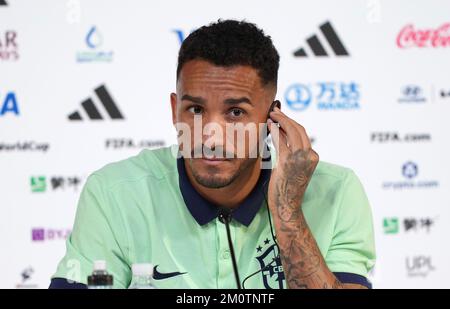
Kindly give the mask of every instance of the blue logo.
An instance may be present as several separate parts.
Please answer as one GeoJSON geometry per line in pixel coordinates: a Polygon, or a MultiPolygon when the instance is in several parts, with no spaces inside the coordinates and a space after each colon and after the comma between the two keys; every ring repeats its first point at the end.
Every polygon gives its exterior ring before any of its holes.
{"type": "Polygon", "coordinates": [[[14,114],[17,116],[20,114],[16,96],[14,92],[8,92],[5,97],[3,101],[3,104],[1,100],[0,102],[0,116],[4,116],[5,114],[10,113],[14,114]]]}
{"type": "Polygon", "coordinates": [[[111,62],[113,59],[113,51],[106,51],[100,48],[103,44],[103,37],[102,35],[96,26],[92,26],[88,31],[86,35],[84,40],[86,45],[88,49],[83,51],[79,51],[76,56],[76,61],[81,63],[92,62],[111,62]]]}
{"type": "MultiPolygon", "coordinates": [[[[173,29],[172,31],[177,37],[179,44],[181,45],[186,37],[185,31],[180,29],[173,29]]],[[[192,33],[195,29],[191,31],[192,33]]]]}
{"type": "Polygon", "coordinates": [[[99,31],[97,30],[96,26],[92,26],[92,27],[87,34],[85,40],[86,44],[89,48],[94,49],[100,46],[101,46],[103,40],[101,35],[99,31]]]}
{"type": "Polygon", "coordinates": [[[404,179],[400,180],[388,181],[384,181],[382,184],[383,189],[388,190],[405,190],[428,189],[435,189],[440,186],[439,181],[435,179],[424,179],[423,172],[421,172],[422,176],[418,177],[419,173],[419,169],[417,163],[411,161],[407,161],[401,165],[401,172],[404,179]]]}
{"type": "Polygon", "coordinates": [[[180,44],[181,45],[185,38],[185,35],[183,30],[179,29],[174,29],[173,31],[176,35],[180,44]]]}
{"type": "Polygon", "coordinates": [[[402,165],[402,173],[405,178],[411,179],[417,176],[418,174],[418,165],[413,162],[409,161],[402,165]]]}
{"type": "Polygon", "coordinates": [[[310,90],[307,86],[300,84],[296,84],[289,86],[285,93],[285,98],[286,102],[290,108],[296,111],[302,111],[306,109],[310,105],[312,97],[312,94],[310,90]]]}
{"type": "Polygon", "coordinates": [[[314,104],[318,110],[352,110],[360,108],[360,94],[359,85],[354,82],[319,82],[312,86],[308,86],[303,84],[294,84],[287,88],[285,95],[285,100],[290,108],[296,111],[304,111],[310,104],[314,104]]]}

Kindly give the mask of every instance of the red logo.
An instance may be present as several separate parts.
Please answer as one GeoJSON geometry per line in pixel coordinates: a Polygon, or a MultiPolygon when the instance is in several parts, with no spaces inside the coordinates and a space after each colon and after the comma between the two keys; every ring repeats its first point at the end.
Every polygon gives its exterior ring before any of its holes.
{"type": "Polygon", "coordinates": [[[435,29],[424,29],[420,30],[414,28],[413,24],[406,25],[399,33],[396,40],[398,48],[406,48],[417,47],[422,48],[431,47],[435,48],[444,47],[450,47],[450,23],[446,23],[435,29]]]}

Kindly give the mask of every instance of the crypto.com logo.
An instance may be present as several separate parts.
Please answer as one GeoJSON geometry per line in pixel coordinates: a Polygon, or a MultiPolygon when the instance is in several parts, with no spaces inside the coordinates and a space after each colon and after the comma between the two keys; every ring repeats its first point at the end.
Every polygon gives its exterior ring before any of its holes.
{"type": "Polygon", "coordinates": [[[193,158],[216,159],[262,158],[261,169],[269,169],[274,167],[276,162],[270,162],[270,152],[267,145],[271,142],[278,154],[279,129],[277,125],[272,126],[272,130],[268,139],[268,134],[267,123],[245,123],[237,122],[225,124],[225,128],[220,124],[216,122],[210,122],[203,125],[201,115],[194,115],[194,119],[193,126],[184,122],[179,122],[175,124],[176,129],[178,133],[178,141],[179,149],[173,149],[172,154],[176,157],[193,158]]]}

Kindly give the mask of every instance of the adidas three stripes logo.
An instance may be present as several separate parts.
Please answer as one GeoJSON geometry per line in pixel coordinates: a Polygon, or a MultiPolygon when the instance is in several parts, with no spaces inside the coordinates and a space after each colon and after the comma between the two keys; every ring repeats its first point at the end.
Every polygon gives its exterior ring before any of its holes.
{"type": "MultiPolygon", "coordinates": [[[[338,35],[329,21],[328,21],[319,26],[319,27],[322,34],[336,56],[350,56],[347,50],[340,39],[338,35]]],[[[318,35],[311,35],[306,41],[314,56],[323,57],[327,57],[328,53],[319,39],[318,35]]],[[[294,52],[294,56],[299,57],[308,57],[307,51],[303,47],[294,52]]]]}
{"type": "MultiPolygon", "coordinates": [[[[109,93],[106,88],[104,84],[94,90],[98,98],[102,104],[104,108],[104,110],[110,118],[116,120],[120,120],[125,119],[123,115],[120,111],[109,93]]],[[[102,115],[92,99],[88,98],[81,103],[81,105],[85,112],[87,116],[90,120],[102,120],[104,119],[102,115]]],[[[68,116],[68,119],[72,121],[80,121],[84,119],[79,111],[75,111],[68,116]]]]}

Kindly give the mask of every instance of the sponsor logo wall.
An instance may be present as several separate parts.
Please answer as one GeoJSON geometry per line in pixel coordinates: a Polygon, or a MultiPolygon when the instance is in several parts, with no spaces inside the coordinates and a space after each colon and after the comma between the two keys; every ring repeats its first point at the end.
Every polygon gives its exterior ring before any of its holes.
{"type": "Polygon", "coordinates": [[[0,283],[1,288],[46,288],[58,262],[65,252],[65,243],[73,224],[78,197],[88,176],[106,164],[137,154],[143,148],[155,148],[175,143],[176,137],[171,120],[169,93],[174,91],[177,54],[180,44],[193,29],[221,18],[245,19],[254,22],[272,37],[281,57],[278,93],[284,111],[306,128],[320,159],[353,168],[365,186],[373,211],[378,260],[370,278],[375,288],[413,288],[450,287],[449,249],[446,236],[450,234],[450,126],[447,119],[450,112],[450,2],[401,0],[333,1],[229,1],[223,2],[195,1],[113,1],[49,0],[42,2],[0,0],[0,173],[0,231],[2,276],[0,283]]]}

